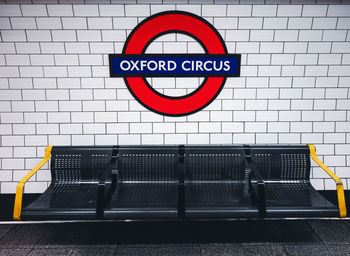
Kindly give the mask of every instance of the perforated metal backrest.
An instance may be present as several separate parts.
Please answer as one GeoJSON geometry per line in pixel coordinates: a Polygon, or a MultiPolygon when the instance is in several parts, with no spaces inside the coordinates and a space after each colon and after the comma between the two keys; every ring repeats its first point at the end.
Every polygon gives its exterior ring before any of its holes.
{"type": "Polygon", "coordinates": [[[194,181],[221,181],[225,180],[230,181],[235,181],[243,179],[245,176],[245,166],[244,151],[242,146],[185,146],[185,176],[187,180],[194,181]]]}
{"type": "Polygon", "coordinates": [[[174,182],[178,180],[177,170],[178,156],[178,147],[174,146],[136,146],[132,147],[120,146],[119,151],[117,180],[122,181],[142,181],[163,182],[167,182],[169,181],[174,182]]]}
{"type": "Polygon", "coordinates": [[[85,182],[98,182],[101,175],[109,166],[111,158],[111,153],[112,147],[52,147],[51,165],[52,183],[68,184],[75,184],[85,182]]]}
{"type": "Polygon", "coordinates": [[[253,160],[262,174],[263,179],[268,180],[268,179],[279,180],[309,180],[310,174],[310,160],[309,149],[306,144],[302,146],[251,146],[251,151],[253,160]]]}

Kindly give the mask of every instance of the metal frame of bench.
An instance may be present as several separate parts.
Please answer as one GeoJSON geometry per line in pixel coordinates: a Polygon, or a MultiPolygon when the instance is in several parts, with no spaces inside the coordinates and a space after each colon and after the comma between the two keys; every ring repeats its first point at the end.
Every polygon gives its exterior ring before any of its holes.
{"type": "MultiPolygon", "coordinates": [[[[268,217],[267,214],[269,211],[269,198],[266,189],[266,185],[270,183],[269,179],[264,178],[258,167],[259,163],[254,158],[253,150],[254,146],[245,145],[241,146],[245,161],[245,168],[249,168],[249,187],[251,194],[257,201],[258,218],[263,218],[268,217]]],[[[116,180],[116,176],[119,170],[116,169],[116,164],[118,161],[119,151],[127,146],[109,146],[105,148],[110,148],[110,159],[105,168],[101,171],[101,175],[96,185],[97,197],[96,208],[96,219],[104,219],[104,211],[110,200],[117,185],[116,180]]],[[[178,151],[176,169],[178,184],[177,204],[176,208],[177,214],[177,219],[186,219],[186,197],[185,193],[186,187],[185,161],[186,161],[185,151],[189,146],[181,145],[177,147],[178,151]]],[[[24,187],[25,183],[47,163],[50,159],[53,146],[48,146],[45,151],[45,156],[43,160],[20,181],[17,186],[13,216],[13,220],[21,220],[22,208],[22,200],[24,187]]],[[[338,202],[338,208],[337,213],[341,219],[346,217],[346,209],[343,185],[342,181],[324,164],[317,158],[314,145],[307,145],[311,157],[336,183],[338,202]]],[[[294,217],[303,217],[303,212],[299,214],[294,217]]],[[[272,146],[266,146],[267,149],[272,146]]],[[[149,215],[152,216],[152,210],[149,215]]],[[[167,146],[159,146],[161,148],[167,146]]],[[[243,213],[242,218],[245,218],[243,213]]],[[[213,147],[209,145],[208,148],[213,147]]]]}

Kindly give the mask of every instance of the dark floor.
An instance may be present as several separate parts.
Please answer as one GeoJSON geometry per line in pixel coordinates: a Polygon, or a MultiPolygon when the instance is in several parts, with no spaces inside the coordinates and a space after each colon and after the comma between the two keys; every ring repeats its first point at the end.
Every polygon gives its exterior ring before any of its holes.
{"type": "Polygon", "coordinates": [[[40,224],[10,225],[0,225],[0,255],[91,255],[95,256],[100,255],[197,255],[292,255],[300,256],[343,255],[350,255],[350,221],[344,220],[326,220],[290,221],[243,221],[221,222],[176,222],[118,223],[114,222],[92,223],[40,224]]]}
{"type": "MultiPolygon", "coordinates": [[[[339,255],[343,256],[350,255],[350,220],[260,220],[242,221],[213,221],[183,222],[114,222],[35,224],[0,224],[0,256],[25,255],[91,255],[95,256],[102,255],[130,255],[134,256],[147,255],[175,256],[180,255],[206,255],[210,256],[219,255],[267,255],[271,256],[284,255],[306,256],[339,255]]],[[[2,210],[8,208],[3,200],[5,208],[1,207],[0,213],[7,219],[10,213],[2,210]]],[[[27,197],[27,201],[33,200],[33,198],[27,197]]],[[[328,198],[333,201],[335,198],[328,198]]]]}

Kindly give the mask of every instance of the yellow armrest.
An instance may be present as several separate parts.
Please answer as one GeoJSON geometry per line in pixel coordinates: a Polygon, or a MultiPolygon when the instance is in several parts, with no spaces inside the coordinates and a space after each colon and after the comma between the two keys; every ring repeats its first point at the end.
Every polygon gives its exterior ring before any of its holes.
{"type": "Polygon", "coordinates": [[[43,160],[32,170],[21,180],[19,182],[16,189],[15,204],[14,203],[13,219],[16,220],[20,220],[22,207],[22,201],[24,185],[38,170],[48,162],[51,156],[51,151],[53,146],[47,146],[45,152],[45,156],[43,160]]]}
{"type": "Polygon", "coordinates": [[[311,157],[329,176],[333,179],[336,183],[337,190],[338,202],[340,217],[342,218],[346,217],[347,213],[345,201],[344,190],[342,181],[323,163],[319,160],[316,154],[316,150],[314,145],[309,144],[308,146],[309,146],[311,157]]]}

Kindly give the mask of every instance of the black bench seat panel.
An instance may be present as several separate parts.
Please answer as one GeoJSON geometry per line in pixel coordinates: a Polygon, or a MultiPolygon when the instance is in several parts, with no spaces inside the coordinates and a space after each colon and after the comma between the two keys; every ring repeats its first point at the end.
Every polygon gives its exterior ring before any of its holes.
{"type": "Polygon", "coordinates": [[[257,207],[253,203],[250,195],[248,191],[248,184],[237,182],[222,182],[196,183],[186,183],[186,216],[190,218],[222,218],[257,217],[258,213],[257,207]]]}
{"type": "Polygon", "coordinates": [[[313,188],[310,182],[310,160],[309,149],[307,145],[285,146],[281,145],[273,146],[260,146],[256,145],[251,147],[252,156],[253,160],[260,172],[265,183],[266,213],[266,217],[336,217],[339,215],[337,206],[331,203],[313,188]]]}
{"type": "Polygon", "coordinates": [[[258,206],[254,204],[250,195],[249,190],[247,175],[245,171],[245,161],[243,148],[240,146],[185,146],[185,153],[185,215],[189,218],[241,218],[258,217],[258,206]]]}
{"type": "Polygon", "coordinates": [[[105,209],[104,213],[106,219],[113,218],[129,219],[138,218],[177,218],[177,209],[178,183],[123,183],[118,183],[115,191],[109,204],[105,209]]]}
{"type": "Polygon", "coordinates": [[[315,190],[309,182],[303,182],[297,183],[293,182],[287,183],[266,183],[265,185],[267,217],[338,217],[338,208],[327,200],[319,193],[315,190]]]}
{"type": "Polygon", "coordinates": [[[111,199],[104,210],[104,219],[128,219],[143,218],[147,219],[172,218],[177,218],[178,186],[178,174],[177,170],[178,158],[178,147],[174,146],[120,146],[118,156],[117,168],[113,171],[116,182],[116,187],[111,199]]]}
{"type": "Polygon", "coordinates": [[[52,182],[46,191],[32,203],[22,210],[22,218],[25,220],[66,220],[89,219],[96,219],[97,192],[99,179],[104,172],[108,171],[108,167],[111,157],[111,147],[61,147],[60,146],[52,148],[51,167],[51,176],[52,182]]]}

